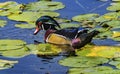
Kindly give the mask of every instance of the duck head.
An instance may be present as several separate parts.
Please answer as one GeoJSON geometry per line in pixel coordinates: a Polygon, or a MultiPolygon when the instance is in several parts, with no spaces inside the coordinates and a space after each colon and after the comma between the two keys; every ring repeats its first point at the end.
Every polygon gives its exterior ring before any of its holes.
{"type": "Polygon", "coordinates": [[[52,29],[53,30],[57,30],[56,27],[61,28],[59,24],[58,25],[57,21],[55,21],[52,17],[48,16],[43,16],[39,18],[38,18],[35,24],[36,24],[36,28],[34,32],[34,36],[35,35],[41,30],[47,30],[52,29]]]}

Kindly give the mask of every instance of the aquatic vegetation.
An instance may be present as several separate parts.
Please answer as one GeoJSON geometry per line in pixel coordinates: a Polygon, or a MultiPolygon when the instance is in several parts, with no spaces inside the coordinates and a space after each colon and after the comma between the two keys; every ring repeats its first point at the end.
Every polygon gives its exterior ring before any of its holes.
{"type": "Polygon", "coordinates": [[[61,3],[62,2],[49,1],[38,1],[40,2],[36,2],[27,4],[25,9],[27,10],[34,11],[38,11],[43,10],[48,11],[52,11],[61,9],[65,7],[66,6],[61,3]]]}
{"type": "Polygon", "coordinates": [[[109,63],[110,64],[115,66],[119,69],[120,68],[119,63],[120,65],[119,61],[120,53],[120,49],[119,49],[120,47],[110,46],[100,46],[88,45],[84,47],[80,50],[76,50],[76,52],[77,56],[75,57],[70,57],[60,60],[59,63],[60,64],[64,66],[66,66],[70,67],[69,71],[67,72],[70,74],[81,74],[79,73],[86,74],[108,74],[112,73],[117,74],[120,72],[119,70],[113,69],[110,67],[106,66],[102,66],[103,64],[108,63],[109,60],[106,58],[115,58],[114,60],[109,63]]]}
{"type": "MultiPolygon", "coordinates": [[[[74,21],[80,22],[81,26],[90,27],[95,29],[101,32],[95,37],[98,39],[112,39],[116,41],[119,41],[120,40],[119,37],[120,39],[118,31],[117,33],[114,31],[112,30],[118,28],[119,29],[120,28],[119,25],[120,25],[119,18],[120,14],[119,10],[115,10],[114,12],[110,12],[106,13],[105,14],[100,16],[99,14],[89,14],[91,13],[80,15],[75,16],[71,19],[74,21]]],[[[115,2],[111,3],[113,7],[114,5],[116,8],[117,8],[115,5],[120,5],[118,2],[115,2]]],[[[111,9],[112,7],[110,6],[106,9],[111,9]]],[[[114,7],[113,9],[115,9],[114,7]]],[[[118,7],[119,9],[119,6],[118,7]]]]}
{"type": "Polygon", "coordinates": [[[102,66],[98,66],[100,67],[96,67],[84,68],[72,68],[67,72],[70,74],[111,74],[109,73],[114,74],[118,74],[120,71],[120,70],[115,70],[110,67],[102,66]]]}
{"type": "Polygon", "coordinates": [[[13,14],[18,14],[22,12],[22,9],[23,5],[22,4],[18,4],[18,3],[13,1],[10,1],[6,2],[0,3],[0,8],[1,8],[0,12],[0,16],[7,16],[13,14]]]}
{"type": "Polygon", "coordinates": [[[0,40],[0,51],[5,50],[6,50],[18,49],[22,47],[27,43],[21,40],[14,40],[6,39],[4,40],[0,40]]]}
{"type": "Polygon", "coordinates": [[[0,59],[0,70],[12,68],[14,65],[15,64],[19,63],[17,62],[19,61],[13,61],[0,59]]]}
{"type": "Polygon", "coordinates": [[[113,37],[120,37],[120,31],[113,31],[113,37]]]}
{"type": "Polygon", "coordinates": [[[119,48],[120,48],[119,46],[96,46],[92,45],[88,45],[84,47],[80,50],[78,50],[76,51],[77,55],[82,56],[87,56],[98,57],[102,57],[109,58],[120,57],[116,54],[120,52],[119,48]],[[107,54],[106,55],[106,53],[107,53],[107,54]]]}
{"type": "Polygon", "coordinates": [[[11,40],[5,39],[7,40],[0,40],[0,53],[2,56],[9,57],[20,58],[30,54],[33,54],[42,55],[40,56],[45,55],[52,55],[50,56],[54,55],[57,55],[61,52],[63,51],[55,45],[49,44],[39,44],[37,45],[33,44],[27,45],[26,42],[25,42],[21,40],[11,40]]]}
{"type": "Polygon", "coordinates": [[[55,17],[55,16],[59,16],[59,13],[53,12],[46,12],[42,11],[36,12],[28,11],[26,11],[21,14],[13,14],[8,16],[8,18],[12,20],[20,21],[29,22],[27,23],[35,22],[37,18],[39,18],[41,16],[45,15],[49,15],[55,17]],[[35,15],[30,15],[33,14],[35,15]]]}
{"type": "Polygon", "coordinates": [[[16,25],[16,27],[23,28],[32,28],[35,26],[28,25],[30,23],[35,23],[36,19],[38,19],[40,16],[47,15],[54,17],[56,17],[60,15],[59,13],[53,11],[61,9],[65,7],[61,2],[57,2],[45,1],[40,1],[32,3],[26,4],[18,4],[17,2],[11,1],[9,1],[7,2],[0,3],[0,9],[1,7],[0,12],[0,16],[6,16],[9,18],[7,19],[18,21],[26,22],[29,23],[26,25],[25,23],[25,27],[22,23],[22,25],[16,25]],[[33,14],[35,15],[30,15],[33,14]]]}
{"type": "Polygon", "coordinates": [[[105,24],[109,26],[110,27],[114,28],[118,28],[120,24],[120,21],[118,20],[112,20],[105,23],[105,24]]]}
{"type": "Polygon", "coordinates": [[[11,50],[5,51],[1,53],[2,56],[6,57],[10,57],[13,58],[11,57],[16,58],[20,58],[30,54],[30,50],[26,47],[22,47],[22,48],[11,50]]]}
{"type": "Polygon", "coordinates": [[[69,57],[65,59],[59,61],[60,64],[66,66],[68,66],[72,68],[82,68],[93,67],[97,66],[101,64],[103,64],[108,62],[108,59],[100,57],[89,57],[81,56],[78,56],[74,57],[69,57]]]}
{"type": "Polygon", "coordinates": [[[112,39],[116,41],[120,41],[120,31],[113,31],[112,38],[112,39]]]}
{"type": "Polygon", "coordinates": [[[119,2],[120,0],[111,0],[114,1],[119,2]]]}
{"type": "Polygon", "coordinates": [[[112,11],[119,11],[120,9],[120,3],[111,3],[111,6],[107,7],[107,10],[112,11]]]}
{"type": "MultiPolygon", "coordinates": [[[[116,66],[116,68],[120,69],[120,58],[114,58],[114,60],[110,61],[109,64],[116,66]]],[[[118,55],[120,54],[119,52],[118,55]]]]}
{"type": "Polygon", "coordinates": [[[72,20],[80,22],[87,21],[92,21],[100,15],[98,14],[90,13],[92,14],[88,14],[78,15],[73,17],[72,20]]]}
{"type": "Polygon", "coordinates": [[[101,22],[113,20],[117,20],[120,14],[118,11],[118,13],[116,12],[110,12],[108,13],[107,13],[95,19],[96,22],[101,22]]]}
{"type": "Polygon", "coordinates": [[[37,45],[31,44],[26,46],[31,50],[32,50],[32,53],[35,54],[42,56],[49,55],[49,56],[52,55],[50,56],[57,55],[61,52],[62,52],[62,50],[56,46],[51,44],[39,44],[37,45]]]}
{"type": "Polygon", "coordinates": [[[24,28],[28,28],[26,29],[30,28],[34,28],[35,26],[35,24],[34,23],[26,24],[22,23],[24,24],[15,24],[15,27],[24,28]]]}
{"type": "Polygon", "coordinates": [[[3,20],[0,20],[0,27],[4,27],[6,25],[7,21],[3,20]]]}
{"type": "Polygon", "coordinates": [[[91,49],[91,53],[87,54],[87,56],[97,56],[109,58],[118,57],[120,56],[117,56],[117,51],[119,54],[120,50],[119,49],[120,47],[112,46],[95,46],[95,47],[91,49]],[[106,55],[106,53],[107,53],[107,54],[106,55]]]}
{"type": "Polygon", "coordinates": [[[21,57],[27,55],[28,52],[26,51],[28,50],[25,46],[26,44],[27,43],[21,40],[14,40],[6,39],[4,40],[0,40],[0,53],[2,56],[11,57],[21,57]]]}
{"type": "Polygon", "coordinates": [[[74,27],[80,27],[80,24],[70,23],[63,23],[59,25],[61,26],[61,28],[74,27]]]}

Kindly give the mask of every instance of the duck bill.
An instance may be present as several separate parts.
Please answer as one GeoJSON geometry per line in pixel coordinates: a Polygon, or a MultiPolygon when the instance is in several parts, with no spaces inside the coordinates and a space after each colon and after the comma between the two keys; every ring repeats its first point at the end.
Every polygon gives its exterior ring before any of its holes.
{"type": "Polygon", "coordinates": [[[36,27],[35,32],[34,30],[34,35],[36,35],[40,30],[40,28],[36,27]]]}

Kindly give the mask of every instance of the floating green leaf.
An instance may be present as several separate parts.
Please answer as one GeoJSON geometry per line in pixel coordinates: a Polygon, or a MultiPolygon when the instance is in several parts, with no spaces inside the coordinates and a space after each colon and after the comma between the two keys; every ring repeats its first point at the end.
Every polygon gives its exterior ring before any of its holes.
{"type": "Polygon", "coordinates": [[[11,14],[11,12],[7,11],[0,10],[0,16],[7,16],[11,14]]]}
{"type": "Polygon", "coordinates": [[[13,1],[8,1],[6,2],[0,3],[0,8],[2,8],[7,9],[5,8],[10,7],[16,5],[17,5],[17,3],[13,1]]]}
{"type": "Polygon", "coordinates": [[[23,4],[19,4],[13,1],[9,1],[7,2],[1,3],[0,6],[1,10],[0,13],[1,16],[7,16],[13,14],[17,14],[21,13],[23,8],[24,8],[23,4]]]}
{"type": "Polygon", "coordinates": [[[67,23],[71,22],[71,20],[64,18],[53,18],[59,23],[67,23]]]}
{"type": "Polygon", "coordinates": [[[19,21],[23,21],[31,23],[31,22],[35,22],[40,16],[47,15],[54,17],[55,16],[59,16],[59,14],[55,12],[47,12],[43,11],[37,12],[25,11],[27,12],[24,12],[20,14],[15,14],[8,16],[9,19],[19,21]],[[33,15],[30,14],[35,14],[33,15]]]}
{"type": "Polygon", "coordinates": [[[0,50],[9,50],[22,48],[22,47],[27,43],[21,40],[14,40],[6,39],[4,40],[0,40],[0,50]]]}
{"type": "Polygon", "coordinates": [[[107,24],[109,27],[116,28],[120,25],[120,21],[118,20],[111,20],[111,21],[104,23],[107,24]]]}
{"type": "Polygon", "coordinates": [[[120,31],[113,31],[113,37],[120,37],[120,31]]]}
{"type": "Polygon", "coordinates": [[[18,61],[14,61],[4,60],[0,59],[0,70],[4,69],[8,69],[13,67],[14,65],[14,64],[18,63],[18,61]]]}
{"type": "MultiPolygon", "coordinates": [[[[10,50],[2,52],[1,56],[2,54],[2,56],[9,57],[20,58],[30,54],[30,50],[26,47],[24,47],[14,50],[10,50]]],[[[13,46],[13,48],[14,48],[14,47],[13,46]]]]}
{"type": "Polygon", "coordinates": [[[113,39],[115,41],[120,41],[120,37],[116,37],[114,38],[110,38],[113,39]]]}
{"type": "Polygon", "coordinates": [[[82,56],[86,56],[87,54],[91,53],[91,48],[93,48],[93,45],[89,45],[89,44],[83,47],[79,50],[80,49],[76,50],[76,55],[82,56]]]}
{"type": "Polygon", "coordinates": [[[119,11],[120,9],[120,3],[118,3],[114,4],[116,3],[112,4],[112,6],[107,7],[107,10],[112,11],[119,11]]]}
{"type": "Polygon", "coordinates": [[[118,53],[120,53],[119,47],[120,48],[119,46],[99,46],[91,45],[87,45],[82,48],[80,49],[82,50],[77,50],[76,53],[78,56],[86,56],[99,57],[111,58],[115,57],[119,57],[118,53]],[[107,53],[107,54],[106,55],[106,53],[107,53]]]}
{"type": "Polygon", "coordinates": [[[51,11],[61,9],[65,7],[61,2],[57,2],[47,1],[41,1],[32,3],[26,5],[26,9],[29,10],[35,11],[44,10],[50,10],[51,11]]]}
{"type": "Polygon", "coordinates": [[[112,28],[110,27],[106,27],[108,28],[99,27],[101,28],[93,28],[96,30],[100,32],[96,37],[96,38],[103,39],[107,38],[111,38],[113,33],[112,32],[110,29],[112,28]]]}
{"type": "Polygon", "coordinates": [[[4,27],[5,26],[7,22],[4,20],[0,20],[0,27],[4,27]]]}
{"type": "Polygon", "coordinates": [[[61,26],[61,28],[74,27],[80,27],[80,24],[70,23],[63,23],[59,25],[61,26]]]}
{"type": "Polygon", "coordinates": [[[117,31],[113,31],[113,33],[111,39],[112,39],[116,41],[120,41],[120,31],[118,29],[117,31]]]}
{"type": "Polygon", "coordinates": [[[112,37],[112,31],[107,31],[99,33],[96,37],[101,39],[110,38],[112,37]]]}
{"type": "Polygon", "coordinates": [[[32,50],[33,53],[39,55],[58,55],[61,51],[61,49],[54,45],[50,44],[46,44],[32,45],[33,44],[27,46],[27,47],[32,50]],[[34,47],[34,48],[33,49],[33,47],[34,47]]]}
{"type": "Polygon", "coordinates": [[[66,66],[74,68],[76,67],[77,68],[81,68],[92,67],[100,65],[98,64],[103,64],[108,62],[108,59],[99,57],[88,57],[82,56],[79,56],[75,57],[70,57],[59,61],[60,64],[66,66]]]}
{"type": "Polygon", "coordinates": [[[70,74],[119,74],[120,72],[120,70],[115,70],[109,67],[105,66],[100,66],[98,67],[83,68],[72,68],[67,72],[70,74]]]}
{"type": "Polygon", "coordinates": [[[109,12],[111,13],[107,13],[95,19],[96,22],[101,22],[113,20],[117,20],[120,14],[120,13],[114,12],[109,12]]]}
{"type": "Polygon", "coordinates": [[[35,24],[15,24],[15,27],[24,28],[34,28],[35,26],[35,24]]]}
{"type": "Polygon", "coordinates": [[[111,0],[114,1],[118,1],[119,3],[120,0],[111,0]]]}
{"type": "MultiPolygon", "coordinates": [[[[114,46],[93,46],[93,49],[91,46],[91,53],[89,53],[85,56],[96,56],[109,58],[118,57],[120,57],[116,54],[120,52],[119,47],[120,49],[120,47],[114,46]],[[106,55],[106,53],[107,53],[107,54],[106,55]]],[[[90,49],[90,48],[89,47],[89,49],[90,49]]]]}
{"type": "MultiPolygon", "coordinates": [[[[114,58],[114,60],[110,61],[109,64],[116,66],[116,68],[120,69],[120,58],[118,57],[119,58],[114,58]]],[[[120,53],[117,54],[120,55],[120,53]]]]}
{"type": "Polygon", "coordinates": [[[81,15],[75,16],[71,19],[78,22],[89,21],[93,21],[97,16],[98,18],[99,14],[85,14],[81,15]]]}

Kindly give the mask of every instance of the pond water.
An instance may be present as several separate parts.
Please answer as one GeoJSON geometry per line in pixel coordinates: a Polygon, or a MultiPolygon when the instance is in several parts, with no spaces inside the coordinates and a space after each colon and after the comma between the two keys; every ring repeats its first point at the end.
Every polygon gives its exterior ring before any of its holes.
{"type": "MultiPolygon", "coordinates": [[[[18,60],[20,62],[14,66],[14,67],[10,69],[2,70],[1,69],[0,74],[67,74],[68,67],[64,67],[58,64],[58,61],[63,58],[65,57],[63,56],[56,56],[48,58],[45,58],[39,57],[35,55],[28,55],[28,56],[21,58],[9,58],[1,56],[0,55],[0,59],[14,60],[18,60]]],[[[110,1],[103,2],[96,0],[53,0],[56,1],[63,2],[66,6],[64,9],[56,11],[57,12],[59,12],[61,14],[60,17],[65,18],[71,19],[71,17],[72,17],[79,14],[92,13],[98,13],[102,15],[103,14],[107,12],[106,8],[110,3],[110,1]]],[[[0,17],[0,19],[3,19],[8,21],[7,25],[3,28],[0,28],[0,39],[21,39],[27,42],[28,44],[33,43],[34,43],[34,40],[38,40],[42,42],[44,41],[40,38],[43,38],[43,35],[39,34],[36,36],[33,35],[33,33],[34,29],[25,29],[15,28],[14,25],[16,23],[20,23],[18,22],[9,20],[5,17],[0,17]]],[[[19,3],[24,3],[35,2],[38,0],[13,0],[19,3]]],[[[108,40],[112,43],[108,43],[104,40],[102,40],[101,43],[105,42],[104,43],[105,46],[105,44],[107,45],[112,44],[117,44],[117,42],[112,41],[108,40]]],[[[92,41],[99,45],[100,44],[97,40],[92,41]]],[[[9,0],[0,0],[0,2],[11,1],[9,0]]]]}

